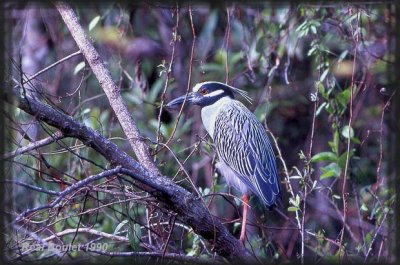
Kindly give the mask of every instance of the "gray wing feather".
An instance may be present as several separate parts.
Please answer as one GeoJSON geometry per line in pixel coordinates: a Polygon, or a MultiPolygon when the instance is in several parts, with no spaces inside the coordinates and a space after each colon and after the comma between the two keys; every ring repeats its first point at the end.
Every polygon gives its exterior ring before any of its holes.
{"type": "Polygon", "coordinates": [[[275,204],[276,198],[280,191],[279,187],[275,156],[265,128],[262,125],[257,119],[243,104],[238,101],[233,101],[230,105],[225,108],[217,117],[215,125],[214,136],[214,140],[219,158],[223,160],[230,168],[236,172],[244,183],[269,206],[275,204]]]}

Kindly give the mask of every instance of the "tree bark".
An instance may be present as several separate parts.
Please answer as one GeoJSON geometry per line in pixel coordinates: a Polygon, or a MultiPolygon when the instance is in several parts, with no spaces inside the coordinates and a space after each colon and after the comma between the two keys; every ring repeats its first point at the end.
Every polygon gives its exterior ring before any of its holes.
{"type": "Polygon", "coordinates": [[[150,154],[148,145],[144,142],[139,130],[122,97],[119,89],[113,80],[109,71],[105,66],[104,62],[80,24],[78,18],[70,5],[64,2],[56,2],[55,5],[68,28],[71,34],[99,82],[107,97],[114,112],[118,119],[125,134],[128,138],[130,144],[136,155],[139,162],[147,169],[154,174],[161,175],[161,173],[153,162],[150,154]]]}

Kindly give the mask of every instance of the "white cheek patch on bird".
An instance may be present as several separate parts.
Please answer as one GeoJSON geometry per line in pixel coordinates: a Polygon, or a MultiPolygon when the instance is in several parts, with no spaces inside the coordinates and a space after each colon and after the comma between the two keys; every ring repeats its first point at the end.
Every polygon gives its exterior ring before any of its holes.
{"type": "Polygon", "coordinates": [[[206,95],[205,96],[205,97],[214,98],[214,97],[217,98],[218,96],[223,94],[225,92],[222,90],[218,90],[214,91],[206,95]]]}

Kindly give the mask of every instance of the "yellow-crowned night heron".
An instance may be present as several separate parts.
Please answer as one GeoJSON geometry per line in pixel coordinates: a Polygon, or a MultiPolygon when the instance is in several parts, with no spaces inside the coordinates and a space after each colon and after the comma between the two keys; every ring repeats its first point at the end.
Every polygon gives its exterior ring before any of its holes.
{"type": "Polygon", "coordinates": [[[243,217],[241,234],[240,239],[243,242],[245,238],[245,230],[249,198],[250,191],[254,193],[268,206],[274,206],[280,190],[275,157],[269,138],[265,129],[255,115],[250,111],[240,102],[235,99],[235,94],[239,94],[248,100],[250,100],[246,92],[237,88],[222,83],[210,81],[197,84],[193,87],[193,91],[183,96],[177,98],[168,103],[166,107],[170,109],[175,109],[181,107],[185,99],[188,104],[201,106],[201,116],[204,127],[213,140],[220,161],[216,164],[217,169],[225,178],[228,184],[233,186],[243,193],[243,217]]]}

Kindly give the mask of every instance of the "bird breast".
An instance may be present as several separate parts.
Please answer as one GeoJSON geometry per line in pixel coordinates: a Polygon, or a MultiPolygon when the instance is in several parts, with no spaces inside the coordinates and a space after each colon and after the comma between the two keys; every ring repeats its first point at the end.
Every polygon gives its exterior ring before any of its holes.
{"type": "Polygon", "coordinates": [[[207,106],[204,106],[201,111],[201,116],[203,124],[203,125],[208,133],[211,137],[213,140],[214,136],[214,131],[216,119],[221,110],[222,110],[228,105],[232,102],[232,99],[228,97],[223,97],[211,105],[207,106]]]}

